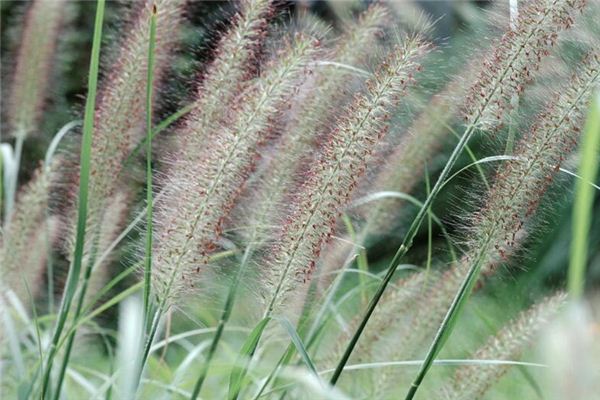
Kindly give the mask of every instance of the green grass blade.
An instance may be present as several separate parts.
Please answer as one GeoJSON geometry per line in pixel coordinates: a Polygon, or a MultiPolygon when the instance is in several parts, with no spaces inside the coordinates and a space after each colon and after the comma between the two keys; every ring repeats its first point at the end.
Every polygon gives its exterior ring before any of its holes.
{"type": "Polygon", "coordinates": [[[190,397],[191,400],[197,399],[205,379],[207,375],[210,364],[220,341],[225,326],[229,319],[232,312],[235,301],[235,299],[239,285],[244,275],[253,250],[253,246],[248,246],[246,249],[237,273],[232,284],[229,289],[223,311],[216,330],[210,345],[210,347],[197,379],[192,393],[190,397]]]}
{"type": "Polygon", "coordinates": [[[588,254],[588,238],[592,217],[592,212],[594,196],[594,188],[586,182],[595,182],[598,166],[598,157],[600,149],[600,101],[597,96],[592,102],[589,112],[581,145],[579,175],[581,179],[577,180],[575,190],[575,197],[573,209],[573,235],[570,252],[570,262],[568,274],[568,286],[569,294],[575,299],[580,298],[583,293],[585,284],[584,280],[588,254]]]}
{"type": "Polygon", "coordinates": [[[348,344],[331,378],[330,383],[335,386],[359,339],[390,281],[394,275],[396,270],[404,256],[412,246],[413,242],[422,223],[429,212],[430,208],[440,191],[445,181],[462,152],[469,141],[476,131],[474,125],[469,125],[464,132],[454,149],[430,193],[427,197],[408,230],[403,241],[389,265],[385,276],[370,303],[355,333],[348,344]]]}
{"type": "MultiPolygon", "coordinates": [[[[160,133],[176,121],[188,113],[194,108],[195,104],[192,103],[180,109],[166,118],[154,127],[152,132],[151,139],[152,140],[160,133]]],[[[139,153],[143,146],[147,145],[147,137],[145,137],[131,152],[123,164],[127,166],[131,161],[135,155],[139,153]]]]}
{"type": "Polygon", "coordinates": [[[289,335],[298,353],[310,371],[314,373],[318,378],[318,373],[314,364],[306,349],[302,340],[299,336],[297,331],[287,318],[283,317],[275,317],[280,323],[289,335]]]}
{"type": "Polygon", "coordinates": [[[48,352],[48,358],[42,383],[42,398],[46,398],[47,391],[54,358],[56,354],[56,346],[60,339],[79,280],[83,258],[87,215],[88,191],[92,138],[94,126],[94,120],[99,64],[99,60],[104,14],[105,0],[98,0],[96,12],[92,50],[88,80],[88,94],[86,100],[80,161],[80,174],[77,223],[75,247],[73,261],[68,275],[66,287],[54,334],[48,352]]]}
{"type": "MultiPolygon", "coordinates": [[[[343,214],[342,219],[352,242],[356,243],[358,247],[358,255],[356,260],[357,268],[361,271],[368,272],[368,262],[365,250],[361,243],[357,243],[359,239],[353,226],[352,222],[350,218],[347,214],[343,214]]],[[[367,277],[363,274],[359,274],[359,286],[364,289],[361,292],[361,300],[362,304],[366,304],[368,301],[368,293],[366,292],[367,282],[367,277]]]]}
{"type": "Polygon", "coordinates": [[[153,230],[152,222],[153,214],[153,198],[152,167],[152,119],[153,85],[154,57],[156,37],[157,7],[153,4],[150,20],[147,71],[146,94],[146,128],[147,132],[146,151],[146,183],[147,199],[146,240],[144,278],[143,307],[143,316],[144,326],[146,326],[150,312],[150,292],[151,288],[152,254],[153,230]]]}
{"type": "Polygon", "coordinates": [[[487,246],[483,246],[483,251],[480,252],[468,272],[451,304],[430,347],[417,376],[411,385],[405,399],[412,400],[423,380],[440,351],[453,330],[458,316],[463,308],[478,278],[485,252],[487,246]]]}
{"type": "Polygon", "coordinates": [[[259,322],[248,336],[242,348],[238,357],[239,359],[234,366],[230,376],[229,385],[229,390],[228,399],[230,400],[237,399],[241,390],[242,382],[247,373],[249,364],[262,335],[270,319],[269,317],[265,317],[259,322]]]}

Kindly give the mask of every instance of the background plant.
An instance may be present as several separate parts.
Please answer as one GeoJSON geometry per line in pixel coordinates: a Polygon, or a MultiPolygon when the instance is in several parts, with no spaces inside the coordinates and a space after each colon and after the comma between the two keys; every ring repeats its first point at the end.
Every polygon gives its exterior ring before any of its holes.
{"type": "Polygon", "coordinates": [[[599,2],[578,0],[520,0],[509,3],[349,2],[284,3],[260,0],[221,3],[169,0],[116,3],[35,0],[25,3],[2,1],[2,228],[0,232],[1,394],[9,398],[400,398],[570,398],[594,393],[596,360],[581,356],[574,375],[560,370],[580,345],[593,355],[598,346],[588,333],[595,320],[598,262],[597,185],[597,100],[600,72],[597,23],[599,2]],[[569,270],[569,297],[563,294],[569,270]]]}

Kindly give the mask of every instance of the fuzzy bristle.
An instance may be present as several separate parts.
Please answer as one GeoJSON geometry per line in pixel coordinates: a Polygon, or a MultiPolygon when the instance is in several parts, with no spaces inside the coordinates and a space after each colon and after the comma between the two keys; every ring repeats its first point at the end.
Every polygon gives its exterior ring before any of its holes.
{"type": "MultiPolygon", "coordinates": [[[[141,94],[145,91],[147,76],[147,61],[150,6],[140,8],[123,36],[123,41],[118,50],[116,65],[110,66],[110,72],[102,83],[98,98],[92,152],[90,180],[90,197],[91,201],[90,214],[97,213],[115,189],[125,161],[134,146],[143,135],[145,105],[141,94]]],[[[158,10],[155,52],[155,63],[154,78],[157,86],[168,67],[169,56],[178,41],[178,28],[182,20],[183,6],[186,0],[159,0],[154,2],[158,10]]]]}
{"type": "Polygon", "coordinates": [[[377,72],[368,82],[366,93],[357,97],[331,133],[314,165],[310,170],[305,184],[299,189],[295,203],[288,219],[283,225],[268,260],[264,275],[266,279],[265,283],[266,315],[282,310],[281,306],[299,294],[310,280],[323,246],[331,237],[337,219],[343,207],[349,200],[353,189],[364,171],[366,162],[376,142],[385,134],[390,113],[398,103],[407,87],[413,82],[413,74],[421,68],[416,61],[428,47],[417,37],[409,38],[390,53],[377,72]]]}
{"type": "MultiPolygon", "coordinates": [[[[170,55],[177,46],[179,26],[182,22],[183,6],[187,0],[158,0],[153,2],[144,1],[143,6],[136,9],[124,32],[122,41],[118,47],[114,64],[106,68],[108,73],[101,83],[96,109],[90,165],[88,219],[86,229],[90,232],[86,241],[86,254],[100,253],[105,249],[97,248],[99,232],[108,229],[118,230],[122,227],[104,227],[105,208],[122,183],[123,166],[133,148],[143,136],[146,107],[141,94],[146,90],[147,78],[148,38],[152,3],[157,7],[157,26],[155,52],[154,85],[158,87],[169,65],[170,55]]],[[[71,205],[66,211],[66,223],[70,233],[66,239],[64,246],[68,254],[72,253],[77,209],[76,199],[71,199],[71,205]]]]}
{"type": "MultiPolygon", "coordinates": [[[[558,293],[541,301],[522,313],[513,321],[504,327],[484,345],[469,358],[477,360],[498,360],[503,361],[516,360],[526,349],[540,332],[542,328],[548,324],[566,302],[566,294],[558,293]]],[[[496,382],[509,370],[510,365],[466,365],[459,368],[456,372],[453,379],[442,390],[441,397],[450,400],[462,400],[482,398],[488,389],[496,382]]]]}
{"type": "MultiPolygon", "coordinates": [[[[238,111],[232,114],[234,119],[204,134],[203,142],[211,144],[197,154],[191,147],[185,157],[175,160],[165,183],[165,194],[156,211],[155,270],[153,281],[157,296],[162,300],[176,298],[183,290],[195,287],[196,275],[208,261],[208,257],[217,247],[217,239],[221,236],[222,226],[254,165],[257,153],[257,147],[267,136],[272,120],[294,92],[310,63],[319,51],[314,39],[298,33],[273,65],[267,66],[263,75],[244,93],[238,111]]],[[[186,129],[190,129],[196,120],[192,119],[186,129]]],[[[197,127],[199,135],[203,125],[197,127]]]]}
{"type": "MultiPolygon", "coordinates": [[[[315,146],[316,137],[330,121],[337,110],[336,106],[342,105],[349,83],[352,79],[351,73],[346,70],[328,66],[316,66],[309,91],[300,102],[285,128],[285,133],[275,145],[272,158],[268,159],[258,178],[259,182],[253,193],[250,204],[252,209],[247,219],[253,228],[247,236],[250,242],[261,242],[270,236],[272,229],[266,228],[277,224],[272,217],[283,203],[285,198],[294,188],[296,175],[300,172],[302,161],[315,146]]],[[[371,7],[360,15],[358,22],[349,27],[339,39],[332,53],[332,62],[357,67],[373,49],[387,17],[387,12],[384,7],[377,5],[371,7]]]]}
{"type": "Polygon", "coordinates": [[[416,356],[424,341],[439,325],[469,268],[478,263],[483,274],[491,274],[499,264],[515,254],[527,232],[526,225],[534,214],[543,194],[552,182],[562,161],[576,142],[584,110],[594,89],[598,84],[600,70],[597,55],[589,55],[585,62],[566,87],[558,91],[532,128],[530,133],[522,138],[518,144],[514,161],[510,161],[499,169],[492,187],[486,197],[485,204],[470,224],[468,247],[464,255],[450,270],[446,271],[433,289],[422,295],[420,308],[414,312],[404,332],[396,346],[404,351],[407,357],[416,356]]]}
{"type": "Polygon", "coordinates": [[[189,148],[201,149],[205,143],[204,135],[208,135],[209,131],[227,119],[227,110],[235,99],[249,83],[249,78],[253,75],[259,56],[259,51],[266,37],[268,21],[274,11],[273,0],[243,0],[239,7],[239,11],[234,18],[233,27],[218,43],[214,57],[208,68],[198,89],[198,96],[194,103],[194,108],[188,119],[187,129],[183,128],[178,134],[179,146],[182,150],[179,157],[184,157],[190,152],[189,148]]]}
{"type": "Polygon", "coordinates": [[[17,200],[16,206],[5,226],[0,237],[0,271],[3,280],[17,295],[23,303],[29,303],[29,297],[26,285],[33,296],[38,295],[42,286],[42,279],[46,265],[46,260],[52,245],[58,236],[59,230],[58,218],[48,216],[48,210],[49,190],[54,172],[50,169],[40,168],[27,186],[21,192],[17,200]]]}
{"type": "MultiPolygon", "coordinates": [[[[456,116],[459,107],[454,98],[465,91],[462,79],[457,79],[450,82],[444,90],[434,96],[422,113],[416,118],[411,127],[394,150],[387,158],[373,184],[373,189],[377,191],[394,191],[404,193],[411,193],[415,185],[423,179],[426,165],[440,148],[448,135],[448,126],[456,116]]],[[[361,234],[365,237],[373,234],[384,235],[397,227],[392,221],[398,220],[404,200],[391,198],[378,201],[368,212],[366,216],[366,224],[361,234]]]]}
{"type": "Polygon", "coordinates": [[[577,142],[586,107],[592,94],[600,80],[600,56],[597,52],[588,55],[569,83],[557,93],[539,116],[528,133],[520,141],[515,150],[515,159],[509,161],[498,171],[494,185],[488,194],[485,206],[473,219],[473,241],[470,246],[472,249],[490,248],[486,256],[489,261],[505,258],[512,254],[519,238],[524,232],[525,225],[537,208],[541,198],[567,155],[577,142]]]}
{"type": "Polygon", "coordinates": [[[559,31],[572,27],[575,14],[585,6],[585,0],[532,0],[525,3],[520,9],[518,19],[503,36],[491,55],[485,60],[477,81],[471,88],[468,93],[464,110],[466,122],[486,130],[497,128],[503,123],[505,112],[509,107],[514,96],[519,96],[523,91],[526,84],[532,79],[534,74],[539,67],[542,59],[549,54],[549,50],[557,41],[559,31]]]}
{"type": "Polygon", "coordinates": [[[25,25],[18,54],[16,58],[15,72],[12,81],[11,91],[7,104],[8,108],[7,117],[11,133],[14,137],[25,137],[33,133],[37,130],[51,78],[51,66],[56,57],[57,44],[62,21],[66,10],[67,0],[36,0],[31,5],[26,16],[25,25]]]}

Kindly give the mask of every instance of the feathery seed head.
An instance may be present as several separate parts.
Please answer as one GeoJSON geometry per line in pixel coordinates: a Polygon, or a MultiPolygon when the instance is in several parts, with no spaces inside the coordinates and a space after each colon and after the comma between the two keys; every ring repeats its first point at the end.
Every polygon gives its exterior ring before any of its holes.
{"type": "MultiPolygon", "coordinates": [[[[169,56],[177,44],[179,27],[182,21],[183,7],[187,0],[142,1],[144,6],[135,10],[117,49],[117,55],[99,89],[96,107],[90,166],[88,217],[86,228],[91,232],[86,241],[86,255],[91,254],[91,249],[98,244],[98,235],[105,227],[103,221],[106,215],[106,209],[121,182],[119,178],[126,160],[136,143],[143,136],[145,116],[144,94],[147,82],[148,39],[152,6],[157,7],[157,25],[155,51],[154,80],[157,87],[168,66],[169,56]]],[[[70,255],[74,244],[77,213],[76,199],[73,194],[70,200],[71,204],[66,213],[67,226],[70,233],[65,241],[64,248],[70,255]]],[[[119,226],[109,228],[118,230],[119,226]]],[[[102,252],[102,248],[97,249],[102,252]]]]}
{"type": "Polygon", "coordinates": [[[32,295],[38,294],[50,246],[58,236],[59,230],[58,219],[53,217],[47,218],[49,194],[49,190],[54,174],[54,168],[50,169],[41,167],[29,183],[21,192],[17,200],[16,207],[2,232],[0,246],[0,269],[3,278],[15,292],[22,302],[28,303],[28,294],[23,281],[29,285],[32,295]]]}
{"type": "MultiPolygon", "coordinates": [[[[160,299],[173,299],[185,289],[194,287],[195,275],[208,261],[208,257],[217,248],[217,239],[222,235],[222,226],[254,165],[257,155],[257,147],[268,134],[273,119],[285,105],[319,51],[313,38],[298,34],[290,41],[277,59],[264,70],[264,74],[245,91],[238,110],[233,116],[233,120],[204,133],[204,142],[212,144],[196,154],[188,154],[180,160],[176,160],[165,184],[166,192],[156,211],[155,269],[153,284],[160,299]]],[[[193,126],[195,120],[191,120],[186,130],[193,126]]]]}
{"type": "Polygon", "coordinates": [[[7,118],[11,132],[16,137],[25,137],[36,130],[47,94],[51,76],[50,70],[56,51],[59,33],[64,14],[66,10],[67,0],[36,0],[31,5],[27,13],[22,38],[17,57],[12,84],[7,106],[7,118]]]}
{"type": "MultiPolygon", "coordinates": [[[[351,79],[351,73],[346,70],[331,66],[316,66],[308,93],[300,101],[284,129],[285,133],[274,146],[272,158],[267,160],[265,166],[257,175],[258,182],[250,202],[248,220],[252,228],[246,238],[252,242],[264,242],[271,232],[270,226],[276,225],[272,216],[284,202],[285,197],[291,193],[296,183],[295,179],[304,165],[304,159],[310,159],[309,150],[315,146],[316,136],[324,130],[332,121],[337,106],[341,106],[346,97],[345,92],[351,79]]],[[[373,5],[360,15],[358,22],[348,27],[344,35],[339,38],[331,54],[332,62],[350,66],[358,66],[372,50],[387,18],[387,11],[383,6],[373,5]]]]}
{"type": "Polygon", "coordinates": [[[192,147],[198,150],[205,145],[204,134],[213,127],[223,122],[227,116],[226,110],[233,106],[233,102],[248,84],[249,78],[253,75],[260,48],[264,41],[267,31],[267,23],[274,11],[273,0],[246,0],[241,2],[240,9],[234,18],[233,27],[220,41],[216,49],[214,59],[210,64],[198,89],[198,96],[194,105],[194,110],[189,114],[187,129],[183,129],[180,133],[182,144],[178,146],[183,149],[180,156],[187,154],[185,148],[192,147]]]}
{"type": "MultiPolygon", "coordinates": [[[[516,360],[525,349],[556,314],[566,302],[566,294],[561,292],[547,298],[520,314],[518,318],[501,329],[496,336],[491,337],[488,342],[473,354],[472,359],[483,360],[516,360]]],[[[511,366],[505,365],[467,365],[459,367],[453,379],[442,390],[442,397],[447,399],[462,400],[478,398],[482,398],[486,391],[506,373],[511,366]]]]}
{"type": "Polygon", "coordinates": [[[470,223],[472,230],[466,253],[456,265],[445,273],[434,290],[420,300],[423,311],[416,312],[409,325],[413,329],[402,337],[403,343],[408,343],[414,348],[420,348],[415,343],[422,343],[422,338],[432,333],[441,321],[467,272],[475,262],[480,262],[482,274],[490,274],[500,262],[512,255],[518,247],[526,233],[525,225],[536,210],[542,195],[551,182],[563,158],[569,151],[575,142],[586,105],[593,90],[598,84],[600,70],[599,57],[595,54],[587,57],[585,62],[566,87],[559,91],[533,126],[529,134],[522,139],[517,146],[516,154],[517,160],[508,162],[501,167],[496,176],[495,182],[486,198],[485,205],[470,223]]]}
{"type": "Polygon", "coordinates": [[[502,123],[506,109],[510,106],[512,98],[521,94],[525,86],[532,78],[533,73],[537,70],[543,58],[549,54],[549,50],[556,42],[560,31],[571,27],[575,13],[581,10],[585,4],[585,0],[531,0],[521,7],[516,24],[509,29],[500,40],[491,55],[485,59],[478,80],[471,88],[468,93],[465,106],[465,118],[467,123],[475,125],[485,129],[493,129],[499,127],[502,123]]]}
{"type": "Polygon", "coordinates": [[[150,21],[150,7],[153,3],[157,8],[157,23],[154,77],[157,84],[168,67],[169,56],[176,46],[178,39],[178,29],[182,19],[184,0],[156,0],[139,9],[125,32],[123,41],[119,48],[115,65],[111,66],[109,74],[103,82],[99,92],[95,117],[95,130],[93,138],[90,180],[90,214],[98,213],[115,189],[118,181],[115,177],[120,175],[125,160],[143,133],[145,106],[143,95],[147,79],[148,37],[150,21]]]}
{"type": "MultiPolygon", "coordinates": [[[[455,117],[459,107],[453,97],[458,93],[464,93],[465,89],[461,79],[455,79],[449,83],[444,90],[433,97],[427,106],[414,121],[411,127],[394,150],[386,159],[378,174],[372,187],[376,191],[395,191],[403,193],[410,193],[415,185],[423,179],[426,163],[430,161],[433,155],[441,146],[447,134],[447,126],[455,117]]],[[[398,219],[404,200],[391,198],[381,200],[368,209],[366,216],[366,223],[362,235],[366,237],[372,234],[386,235],[398,226],[392,222],[398,219]]]]}
{"type": "Polygon", "coordinates": [[[330,134],[328,142],[323,148],[304,185],[300,188],[290,216],[284,224],[269,257],[265,286],[265,297],[268,301],[267,314],[281,309],[282,304],[289,304],[288,299],[309,281],[323,246],[331,236],[338,216],[345,204],[349,201],[351,193],[365,169],[365,164],[377,141],[385,132],[390,113],[397,104],[406,87],[412,83],[414,72],[420,69],[416,59],[429,47],[418,37],[411,37],[392,51],[376,73],[367,83],[366,94],[358,96],[330,134]]]}
{"type": "Polygon", "coordinates": [[[473,241],[471,247],[475,249],[492,246],[494,250],[487,253],[489,261],[505,258],[513,252],[512,248],[516,246],[528,220],[536,210],[542,195],[550,184],[565,158],[576,143],[587,104],[593,91],[600,84],[600,57],[597,52],[588,55],[569,83],[552,97],[553,99],[539,116],[527,135],[520,140],[515,152],[516,159],[507,161],[497,173],[495,183],[487,197],[486,205],[475,217],[473,223],[473,241]]]}

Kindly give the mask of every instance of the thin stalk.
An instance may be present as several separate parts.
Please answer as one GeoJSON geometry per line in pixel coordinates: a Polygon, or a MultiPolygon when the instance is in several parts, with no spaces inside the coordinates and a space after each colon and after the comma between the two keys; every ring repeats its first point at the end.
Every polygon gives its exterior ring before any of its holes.
{"type": "MultiPolygon", "coordinates": [[[[431,210],[427,215],[428,242],[427,251],[426,269],[425,271],[427,277],[430,272],[431,268],[432,256],[432,221],[431,210]]],[[[431,190],[430,183],[430,178],[427,166],[427,162],[425,165],[425,176],[426,192],[428,196],[431,190]]],[[[426,284],[427,280],[426,278],[424,285],[426,284]]]]}
{"type": "Polygon", "coordinates": [[[69,272],[64,296],[61,306],[58,319],[48,353],[48,359],[43,378],[41,398],[46,398],[53,361],[57,351],[57,344],[60,339],[79,280],[83,257],[87,216],[88,196],[88,185],[89,181],[92,138],[94,126],[94,116],[99,66],[99,59],[105,3],[105,0],[98,0],[96,12],[92,50],[88,81],[88,94],[86,101],[80,161],[80,174],[77,228],[73,262],[69,272]]]}
{"type": "Polygon", "coordinates": [[[163,314],[165,310],[165,303],[163,300],[154,313],[154,317],[147,336],[146,341],[141,357],[139,364],[139,370],[136,379],[137,381],[134,388],[138,388],[141,381],[141,378],[144,371],[145,365],[149,356],[154,338],[158,330],[159,325],[163,314]]]}
{"type": "Polygon", "coordinates": [[[586,182],[594,182],[598,168],[598,151],[600,147],[600,102],[597,96],[591,103],[580,151],[581,157],[579,172],[581,179],[577,181],[576,186],[575,202],[573,208],[573,237],[570,252],[570,262],[568,274],[568,284],[569,294],[575,299],[580,299],[584,291],[585,279],[585,271],[588,253],[588,238],[591,221],[594,195],[594,188],[586,182]]]}
{"type": "Polygon", "coordinates": [[[152,138],[153,134],[152,123],[153,80],[154,64],[154,57],[156,37],[157,7],[153,4],[150,20],[147,73],[146,98],[146,127],[147,131],[146,150],[146,178],[147,204],[146,251],[144,277],[143,309],[144,311],[143,321],[145,327],[150,311],[150,299],[151,283],[152,261],[152,237],[153,229],[152,225],[153,205],[152,162],[152,138]]]}
{"type": "Polygon", "coordinates": [[[230,317],[233,307],[238,287],[241,280],[244,275],[250,257],[253,251],[253,246],[251,245],[247,247],[242,259],[240,267],[229,290],[226,300],[223,312],[220,319],[211,343],[209,350],[202,366],[191,396],[190,397],[191,400],[196,400],[200,392],[208,371],[209,366],[220,341],[224,328],[230,317]]]}
{"type": "Polygon", "coordinates": [[[421,224],[427,215],[432,204],[442,187],[451,170],[468,142],[475,133],[475,122],[467,126],[461,138],[449,158],[444,168],[427,198],[424,202],[417,215],[413,221],[402,243],[393,258],[388,268],[385,276],[368,306],[364,316],[355,333],[349,343],[330,380],[331,385],[336,384],[367,323],[383,294],[401,261],[402,257],[406,254],[412,245],[414,239],[421,224]]]}
{"type": "Polygon", "coordinates": [[[475,261],[461,285],[453,300],[451,305],[442,322],[438,330],[425,359],[421,365],[421,368],[417,376],[411,385],[407,394],[404,400],[412,400],[437,355],[441,349],[451,332],[450,328],[452,324],[456,319],[460,310],[465,303],[478,277],[482,262],[487,252],[490,238],[488,240],[482,247],[475,261]]]}
{"type": "MultiPolygon", "coordinates": [[[[195,105],[196,104],[192,103],[180,109],[169,116],[162,121],[154,127],[152,132],[151,139],[152,140],[160,133],[180,118],[184,116],[193,110],[195,105]]],[[[132,161],[134,156],[146,145],[148,138],[144,137],[142,141],[134,148],[125,160],[124,165],[126,166],[132,161]]]]}
{"type": "Polygon", "coordinates": [[[97,247],[94,243],[89,264],[85,267],[83,283],[80,290],[74,315],[74,326],[67,335],[68,335],[67,344],[62,364],[60,369],[54,394],[54,400],[59,400],[62,385],[69,361],[74,342],[77,324],[77,321],[82,311],[89,281],[93,269],[92,267],[97,247]]]}
{"type": "Polygon", "coordinates": [[[10,186],[7,191],[7,197],[5,203],[5,220],[8,221],[12,212],[14,205],[18,183],[18,179],[23,146],[25,135],[23,134],[17,134],[15,141],[15,148],[13,158],[14,164],[14,168],[13,175],[8,182],[10,186]]]}

